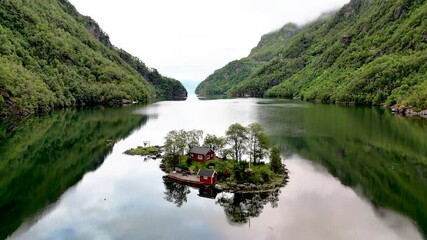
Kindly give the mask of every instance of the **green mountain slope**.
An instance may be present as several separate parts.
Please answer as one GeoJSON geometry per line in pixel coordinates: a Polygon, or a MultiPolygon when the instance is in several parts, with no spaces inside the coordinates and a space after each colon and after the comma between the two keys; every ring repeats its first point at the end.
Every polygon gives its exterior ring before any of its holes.
{"type": "Polygon", "coordinates": [[[248,57],[238,60],[233,61],[222,68],[216,71],[211,75],[196,88],[196,93],[200,95],[225,95],[229,89],[248,78],[263,66],[267,64],[270,59],[277,56],[282,52],[288,41],[298,30],[297,26],[291,23],[286,25],[277,31],[263,36],[262,37],[258,45],[252,49],[250,54],[248,57]]]}
{"type": "Polygon", "coordinates": [[[427,2],[422,0],[353,0],[328,19],[322,19],[304,27],[283,45],[283,51],[276,57],[271,58],[269,62],[227,90],[227,94],[235,96],[243,96],[300,98],[306,100],[315,101],[372,105],[384,105],[389,106],[396,105],[401,108],[412,107],[416,110],[427,109],[427,2]]]}
{"type": "Polygon", "coordinates": [[[148,101],[156,97],[169,98],[186,95],[185,89],[178,81],[163,77],[155,71],[150,71],[140,60],[121,50],[114,47],[110,42],[108,37],[92,19],[79,14],[73,6],[66,0],[36,0],[32,1],[14,0],[0,0],[0,114],[10,113],[27,114],[40,111],[46,111],[56,107],[61,107],[92,104],[114,104],[126,101],[148,101]]]}

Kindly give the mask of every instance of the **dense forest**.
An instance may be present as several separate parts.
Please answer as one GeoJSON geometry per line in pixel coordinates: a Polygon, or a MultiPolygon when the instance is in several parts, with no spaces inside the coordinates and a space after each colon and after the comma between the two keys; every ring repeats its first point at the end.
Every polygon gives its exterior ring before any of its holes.
{"type": "Polygon", "coordinates": [[[202,95],[226,94],[234,96],[274,97],[295,98],[332,103],[393,106],[404,108],[410,107],[417,111],[427,108],[427,2],[422,0],[352,0],[335,13],[328,17],[322,17],[310,24],[290,31],[281,30],[263,36],[258,46],[254,48],[247,58],[235,61],[216,71],[197,87],[196,93],[202,95]]]}
{"type": "Polygon", "coordinates": [[[105,104],[115,104],[134,101],[140,101],[144,102],[158,98],[175,99],[186,98],[187,92],[179,81],[162,76],[155,69],[149,68],[141,61],[127,52],[112,45],[107,36],[92,18],[80,15],[74,7],[66,0],[36,0],[32,1],[14,0],[0,0],[0,114],[21,114],[25,115],[55,108],[80,105],[105,104]]]}

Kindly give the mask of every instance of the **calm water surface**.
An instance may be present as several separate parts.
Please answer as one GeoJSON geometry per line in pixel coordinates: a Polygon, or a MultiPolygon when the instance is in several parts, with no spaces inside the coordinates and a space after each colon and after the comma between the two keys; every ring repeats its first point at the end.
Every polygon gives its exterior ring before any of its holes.
{"type": "Polygon", "coordinates": [[[233,99],[200,101],[193,97],[184,102],[159,102],[152,105],[110,109],[72,110],[56,112],[46,116],[34,118],[3,128],[6,133],[0,139],[0,173],[2,177],[0,185],[0,238],[21,239],[333,239],[426,239],[427,227],[427,120],[399,118],[379,109],[348,107],[314,104],[283,100],[255,99],[233,99]],[[236,122],[246,125],[257,121],[264,126],[273,143],[280,147],[290,174],[290,183],[279,191],[266,194],[235,194],[205,192],[177,184],[163,179],[164,174],[159,168],[159,161],[146,160],[142,157],[123,155],[124,150],[141,145],[146,139],[153,144],[162,144],[167,131],[178,129],[201,129],[206,133],[223,135],[228,126],[236,122]]]}

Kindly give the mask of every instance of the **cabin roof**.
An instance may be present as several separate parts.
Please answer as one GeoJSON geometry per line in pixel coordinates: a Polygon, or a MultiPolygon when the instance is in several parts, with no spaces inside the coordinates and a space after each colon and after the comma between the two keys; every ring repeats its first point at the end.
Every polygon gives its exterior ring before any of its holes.
{"type": "Polygon", "coordinates": [[[212,148],[206,147],[192,147],[190,151],[190,153],[197,154],[206,155],[211,149],[212,148]]]}
{"type": "Polygon", "coordinates": [[[197,174],[197,175],[205,177],[213,177],[213,176],[216,172],[213,170],[204,170],[200,169],[197,174]]]}

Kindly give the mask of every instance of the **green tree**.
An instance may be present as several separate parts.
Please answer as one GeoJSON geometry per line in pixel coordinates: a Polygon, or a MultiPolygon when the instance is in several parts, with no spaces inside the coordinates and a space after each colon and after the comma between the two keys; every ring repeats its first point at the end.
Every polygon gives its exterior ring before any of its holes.
{"type": "Polygon", "coordinates": [[[164,148],[166,157],[167,156],[172,156],[176,155],[177,156],[184,156],[188,145],[188,141],[187,132],[183,130],[175,131],[177,130],[172,130],[166,135],[165,139],[164,148]]]}
{"type": "Polygon", "coordinates": [[[222,137],[218,137],[214,135],[208,134],[207,135],[204,140],[204,145],[213,149],[217,154],[223,158],[226,158],[227,152],[225,148],[226,143],[227,143],[226,139],[222,137]]]}
{"type": "Polygon", "coordinates": [[[279,148],[277,148],[276,146],[272,148],[270,152],[270,168],[271,168],[273,172],[278,173],[278,174],[283,172],[283,165],[281,161],[280,152],[279,148]]]}
{"type": "Polygon", "coordinates": [[[235,124],[230,125],[227,131],[226,132],[226,138],[228,143],[232,146],[232,150],[234,154],[234,158],[236,161],[240,161],[242,156],[245,152],[246,150],[245,146],[248,138],[247,136],[248,132],[246,128],[240,124],[239,123],[235,123],[235,124]]]}
{"type": "Polygon", "coordinates": [[[250,159],[249,163],[250,162],[252,161],[255,163],[267,156],[268,154],[269,143],[268,136],[265,134],[264,129],[261,124],[257,123],[252,123],[247,127],[248,135],[247,148],[250,159]]]}
{"type": "Polygon", "coordinates": [[[202,145],[201,144],[201,140],[203,139],[203,132],[202,130],[198,130],[194,129],[192,130],[187,132],[186,135],[188,146],[191,150],[191,147],[198,146],[202,145]]]}

